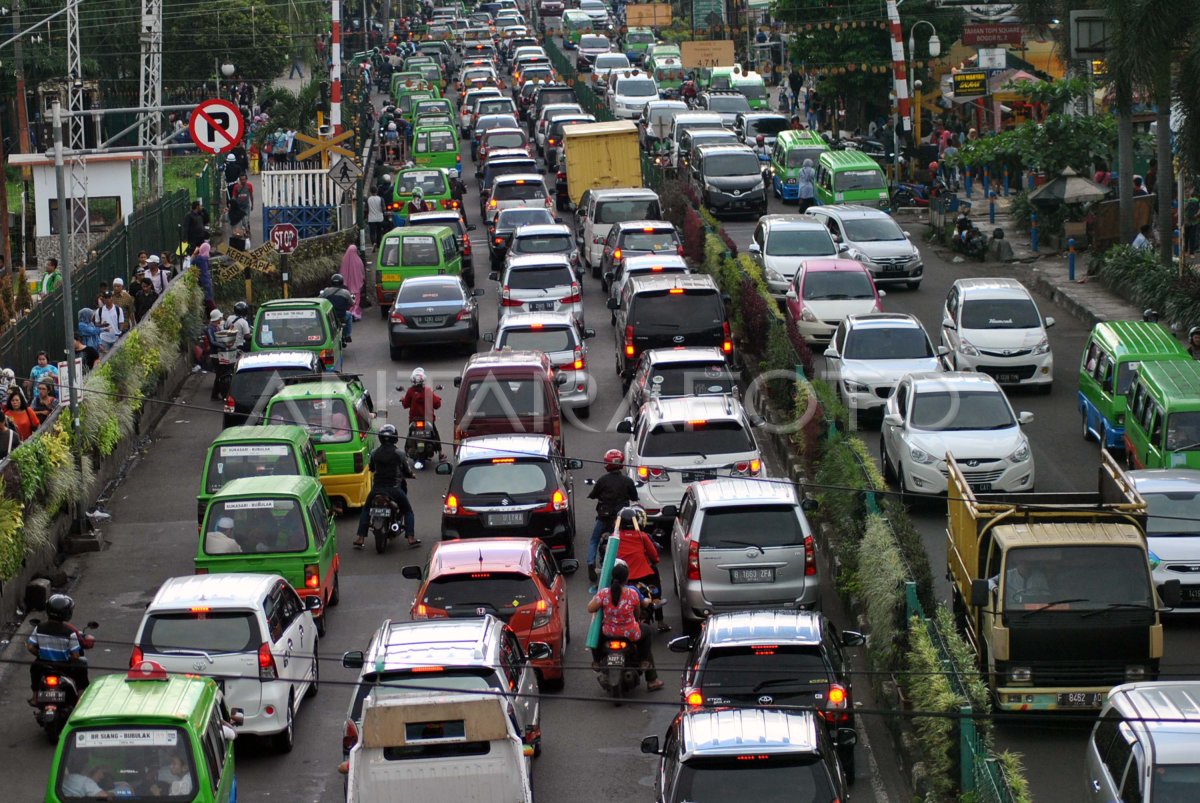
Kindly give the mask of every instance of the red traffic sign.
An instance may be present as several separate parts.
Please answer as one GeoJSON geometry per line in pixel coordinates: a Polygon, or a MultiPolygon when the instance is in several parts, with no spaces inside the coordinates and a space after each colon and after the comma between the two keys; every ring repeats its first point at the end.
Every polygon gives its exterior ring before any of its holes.
{"type": "Polygon", "coordinates": [[[219,154],[229,151],[241,141],[245,128],[245,122],[238,108],[230,102],[222,99],[210,99],[202,102],[193,110],[189,122],[189,133],[195,145],[203,151],[210,154],[219,154]]]}
{"type": "Polygon", "coordinates": [[[295,225],[288,223],[282,223],[272,226],[269,232],[270,242],[277,252],[284,255],[293,253],[297,249],[300,238],[298,230],[295,225]]]}

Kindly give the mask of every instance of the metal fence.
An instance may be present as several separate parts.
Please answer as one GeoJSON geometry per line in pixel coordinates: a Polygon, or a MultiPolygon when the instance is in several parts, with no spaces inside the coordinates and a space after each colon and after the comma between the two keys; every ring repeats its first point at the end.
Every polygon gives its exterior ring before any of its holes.
{"type": "Polygon", "coordinates": [[[565,82],[573,87],[580,104],[587,113],[593,115],[598,122],[613,121],[615,118],[600,95],[592,89],[589,82],[581,78],[570,60],[554,43],[550,36],[544,38],[544,46],[554,67],[565,82]]]}

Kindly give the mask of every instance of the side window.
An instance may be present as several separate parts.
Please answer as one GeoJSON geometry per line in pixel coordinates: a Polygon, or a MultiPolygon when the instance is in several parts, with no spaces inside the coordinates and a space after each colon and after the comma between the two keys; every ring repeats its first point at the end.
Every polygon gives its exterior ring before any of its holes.
{"type": "Polygon", "coordinates": [[[284,604],[281,597],[282,586],[275,589],[264,602],[264,609],[270,638],[273,644],[277,642],[283,637],[286,626],[286,613],[284,609],[284,604]]]}
{"type": "Polygon", "coordinates": [[[1094,341],[1089,343],[1084,355],[1083,369],[1087,374],[1092,374],[1097,366],[1100,352],[1098,344],[1094,341]]]}
{"type": "Polygon", "coordinates": [[[1141,408],[1144,398],[1141,384],[1135,384],[1130,394],[1129,404],[1129,410],[1134,414],[1130,417],[1135,420],[1140,420],[1141,408]]]}
{"type": "Polygon", "coordinates": [[[845,663],[841,650],[838,633],[834,625],[830,622],[826,621],[823,630],[823,640],[826,652],[830,663],[834,671],[839,674],[842,672],[845,663]]]}
{"type": "Polygon", "coordinates": [[[1096,377],[1104,390],[1111,392],[1114,388],[1115,365],[1111,357],[1104,355],[1098,368],[1096,377]]]}
{"type": "Polygon", "coordinates": [[[1124,727],[1121,727],[1108,749],[1102,757],[1103,762],[1114,785],[1120,785],[1126,768],[1132,755],[1131,745],[1127,739],[1124,727]]]}
{"type": "Polygon", "coordinates": [[[210,714],[210,718],[201,738],[201,746],[208,772],[211,788],[214,792],[219,786],[226,752],[226,745],[219,721],[219,717],[215,708],[210,714]]]}
{"type": "Polygon", "coordinates": [[[322,497],[318,497],[309,507],[308,512],[316,544],[319,547],[325,543],[328,534],[326,529],[327,523],[327,518],[325,505],[322,497]]]}
{"type": "Polygon", "coordinates": [[[951,290],[947,298],[946,308],[950,318],[953,320],[957,320],[958,308],[958,296],[956,290],[951,290]]]}
{"type": "Polygon", "coordinates": [[[1142,788],[1142,768],[1144,757],[1140,743],[1134,743],[1132,760],[1128,764],[1124,781],[1121,787],[1121,803],[1142,803],[1143,799],[1142,788]]]}
{"type": "Polygon", "coordinates": [[[902,384],[897,392],[897,398],[898,410],[901,417],[906,417],[907,411],[907,400],[909,392],[909,386],[906,384],[902,384]]]}
{"type": "Polygon", "coordinates": [[[845,346],[847,334],[847,327],[844,320],[838,327],[834,336],[835,349],[839,355],[843,355],[845,350],[845,346]]]}
{"type": "Polygon", "coordinates": [[[693,494],[689,490],[684,497],[679,514],[680,521],[684,531],[686,533],[690,530],[696,509],[696,505],[693,494]]]}
{"type": "Polygon", "coordinates": [[[758,245],[760,249],[763,249],[765,241],[765,227],[761,224],[756,227],[756,228],[753,234],[753,242],[758,245]]]}
{"type": "Polygon", "coordinates": [[[535,562],[535,569],[543,582],[548,587],[552,586],[558,573],[556,565],[545,548],[539,550],[535,562]]]}
{"type": "Polygon", "coordinates": [[[1162,445],[1165,415],[1161,409],[1155,405],[1151,405],[1154,413],[1153,428],[1151,441],[1154,445],[1158,446],[1162,445]]]}
{"type": "Polygon", "coordinates": [[[510,632],[504,632],[501,648],[501,661],[503,670],[507,678],[510,690],[516,689],[520,678],[522,663],[520,647],[515,638],[510,632]]]}
{"type": "Polygon", "coordinates": [[[355,416],[359,432],[369,432],[371,428],[371,415],[367,410],[364,401],[362,399],[354,405],[355,416]]]}

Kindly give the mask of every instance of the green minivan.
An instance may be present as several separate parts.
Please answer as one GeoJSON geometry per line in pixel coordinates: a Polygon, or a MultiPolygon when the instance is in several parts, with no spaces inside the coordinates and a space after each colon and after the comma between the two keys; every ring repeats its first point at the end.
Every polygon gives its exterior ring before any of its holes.
{"type": "Polygon", "coordinates": [[[326,470],[325,457],[315,451],[307,430],[303,427],[294,425],[232,426],[222,431],[208,448],[198,497],[198,524],[202,523],[209,500],[227,483],[236,479],[259,476],[309,476],[319,480],[326,470]]]}
{"type": "Polygon", "coordinates": [[[400,227],[406,224],[408,213],[408,202],[412,199],[416,189],[420,189],[425,202],[433,207],[432,211],[455,209],[461,211],[461,205],[454,192],[454,181],[447,170],[438,168],[411,168],[396,172],[394,180],[392,198],[387,210],[392,213],[393,226],[400,227]]]}
{"type": "Polygon", "coordinates": [[[337,552],[334,513],[321,482],[311,477],[298,476],[241,478],[228,483],[211,498],[206,511],[194,563],[196,574],[235,573],[278,574],[288,581],[301,597],[319,597],[323,606],[313,613],[318,634],[324,636],[326,627],[326,609],[338,603],[340,558],[337,552]]]}
{"type": "Polygon", "coordinates": [[[372,426],[375,415],[371,397],[357,374],[322,374],[287,378],[283,387],[275,393],[267,403],[263,418],[263,424],[296,425],[306,428],[318,455],[324,455],[325,470],[320,473],[321,483],[338,510],[360,507],[366,503],[372,480],[369,461],[377,441],[372,426]]]}
{"type": "Polygon", "coordinates": [[[887,180],[881,167],[868,154],[853,150],[830,151],[821,152],[817,163],[816,198],[820,205],[847,204],[857,204],[889,211],[890,203],[887,180]]]}
{"type": "Polygon", "coordinates": [[[1128,393],[1141,365],[1149,362],[1191,359],[1184,346],[1159,324],[1145,321],[1110,321],[1096,324],[1087,341],[1080,364],[1078,402],[1084,440],[1094,438],[1107,449],[1123,450],[1128,393]]]}
{"type": "MultiPolygon", "coordinates": [[[[237,735],[232,725],[241,719],[241,712],[227,713],[219,685],[214,679],[191,675],[170,675],[149,661],[123,674],[109,674],[92,680],[72,713],[59,740],[52,763],[44,802],[53,803],[102,799],[158,799],[204,803],[236,803],[237,795],[233,742],[237,735]]],[[[14,800],[23,796],[14,790],[14,800]]]]}
{"type": "Polygon", "coordinates": [[[441,168],[454,173],[457,177],[461,179],[462,163],[457,126],[451,123],[443,125],[415,125],[412,144],[412,157],[417,167],[432,168],[441,168]]]}
{"type": "Polygon", "coordinates": [[[815,177],[821,155],[831,149],[818,132],[807,130],[784,130],[778,134],[772,151],[770,165],[775,196],[784,201],[797,201],[799,197],[798,178],[805,159],[811,159],[815,177]]]}
{"type": "Polygon", "coordinates": [[[745,96],[751,109],[757,111],[769,111],[771,107],[769,94],[763,77],[755,71],[749,71],[742,74],[734,73],[733,78],[733,89],[745,96]]]}
{"type": "Polygon", "coordinates": [[[1127,395],[1128,405],[1124,435],[1127,465],[1133,468],[1177,468],[1200,469],[1200,363],[1192,359],[1142,363],[1127,395]]]}
{"type": "Polygon", "coordinates": [[[342,364],[342,322],[338,319],[330,302],[321,298],[290,298],[264,302],[257,310],[251,344],[251,352],[288,351],[306,351],[317,354],[325,370],[334,371],[342,364]]]}
{"type": "Polygon", "coordinates": [[[451,227],[434,225],[414,225],[394,229],[384,235],[376,254],[375,291],[382,318],[388,318],[390,305],[403,281],[416,276],[445,275],[462,275],[462,255],[459,239],[451,227]]]}

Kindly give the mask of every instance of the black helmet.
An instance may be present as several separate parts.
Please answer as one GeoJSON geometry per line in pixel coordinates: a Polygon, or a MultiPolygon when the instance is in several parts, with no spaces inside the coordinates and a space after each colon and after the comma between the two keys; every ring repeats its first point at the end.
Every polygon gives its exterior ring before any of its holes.
{"type": "Polygon", "coordinates": [[[612,568],[611,579],[615,581],[623,584],[627,582],[629,577],[629,565],[623,560],[617,559],[612,568]]]}
{"type": "Polygon", "coordinates": [[[244,301],[240,301],[235,304],[234,310],[235,315],[244,318],[249,316],[250,312],[250,307],[248,303],[244,301]]]}
{"type": "Polygon", "coordinates": [[[72,598],[64,594],[53,594],[46,603],[46,612],[49,619],[56,621],[69,621],[73,614],[74,606],[74,602],[72,598]]]}
{"type": "Polygon", "coordinates": [[[340,287],[344,286],[344,278],[341,273],[336,273],[331,276],[330,280],[330,284],[333,286],[340,287]]]}
{"type": "Polygon", "coordinates": [[[646,519],[646,515],[644,509],[636,506],[627,506],[619,512],[620,525],[622,529],[631,529],[636,525],[640,529],[645,529],[646,519]]]}
{"type": "Polygon", "coordinates": [[[386,424],[378,430],[377,437],[381,443],[396,444],[399,439],[399,434],[397,428],[391,424],[386,424]]]}

